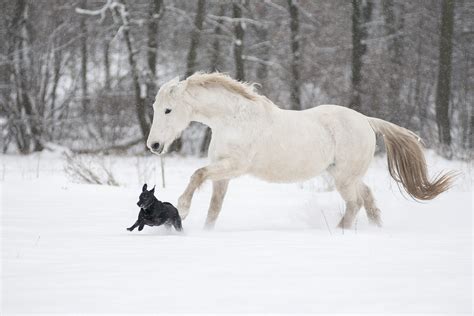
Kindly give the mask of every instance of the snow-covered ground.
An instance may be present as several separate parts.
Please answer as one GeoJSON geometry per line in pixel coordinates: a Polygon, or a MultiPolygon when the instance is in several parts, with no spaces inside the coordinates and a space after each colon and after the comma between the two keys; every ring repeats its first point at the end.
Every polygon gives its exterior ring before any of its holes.
{"type": "Polygon", "coordinates": [[[111,166],[121,186],[117,187],[72,183],[63,170],[64,161],[59,155],[44,153],[39,156],[2,156],[0,164],[2,260],[1,291],[1,314],[30,313],[152,313],[193,312],[284,313],[327,312],[348,313],[472,313],[472,226],[473,173],[471,164],[464,162],[450,162],[429,154],[430,170],[457,169],[464,173],[451,191],[430,202],[419,203],[404,199],[390,178],[383,157],[374,161],[365,180],[373,189],[383,214],[384,225],[381,229],[369,226],[365,212],[360,211],[355,229],[342,231],[335,228],[344,208],[337,192],[323,192],[321,180],[297,184],[270,184],[248,177],[232,180],[215,232],[206,232],[201,229],[206,215],[211,186],[207,183],[196,193],[189,218],[183,223],[185,232],[181,235],[158,228],[145,227],[142,232],[124,230],[134,222],[138,213],[137,200],[143,180],[147,178],[149,184],[157,184],[156,194],[159,199],[175,203],[193,170],[207,162],[198,158],[166,158],[166,188],[162,190],[158,158],[106,157],[105,162],[111,166]]]}

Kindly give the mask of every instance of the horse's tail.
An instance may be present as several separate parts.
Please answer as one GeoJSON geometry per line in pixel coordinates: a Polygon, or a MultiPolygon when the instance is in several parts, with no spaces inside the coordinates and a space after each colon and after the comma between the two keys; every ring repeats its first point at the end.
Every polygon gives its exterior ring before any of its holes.
{"type": "Polygon", "coordinates": [[[387,153],[388,167],[391,177],[396,181],[398,185],[402,185],[406,192],[413,198],[417,200],[431,200],[443,192],[450,188],[455,177],[455,173],[451,171],[447,173],[439,174],[433,179],[429,181],[426,162],[423,152],[423,147],[421,142],[421,138],[411,131],[386,121],[380,119],[368,117],[369,122],[375,132],[381,134],[383,137],[387,153]]]}

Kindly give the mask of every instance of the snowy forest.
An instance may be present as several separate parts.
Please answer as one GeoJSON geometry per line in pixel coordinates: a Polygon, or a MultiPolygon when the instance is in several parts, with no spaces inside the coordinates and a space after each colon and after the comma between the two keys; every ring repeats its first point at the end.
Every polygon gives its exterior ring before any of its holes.
{"type": "MultiPolygon", "coordinates": [[[[242,0],[228,1],[206,0],[187,1],[171,0],[1,0],[0,106],[1,144],[3,152],[27,154],[43,150],[53,145],[65,146],[78,153],[121,152],[145,152],[144,142],[149,130],[153,113],[151,105],[161,84],[178,75],[183,79],[197,71],[218,71],[227,73],[238,80],[260,83],[259,93],[264,94],[282,108],[301,110],[324,104],[339,104],[411,129],[422,137],[426,146],[449,158],[471,158],[474,141],[473,135],[474,123],[474,58],[474,2],[466,0],[409,1],[395,0],[310,1],[306,0],[242,0]]],[[[211,131],[195,122],[174,145],[174,150],[183,154],[205,155],[211,131]]]]}
{"type": "Polygon", "coordinates": [[[0,0],[0,315],[33,315],[242,314],[414,315],[472,315],[473,302],[474,74],[474,0],[0,0]],[[225,78],[219,86],[197,95],[195,77],[225,78]],[[366,117],[345,108],[328,106],[297,112],[326,104],[340,105],[406,127],[422,138],[426,151],[414,134],[381,120],[366,117]],[[172,90],[181,84],[176,78],[195,84],[176,98],[172,90]],[[153,104],[160,88],[159,102],[153,119],[153,104]],[[246,84],[210,72],[222,72],[246,84]],[[254,92],[264,95],[285,112],[254,92]],[[202,112],[207,102],[213,107],[202,112]]]}

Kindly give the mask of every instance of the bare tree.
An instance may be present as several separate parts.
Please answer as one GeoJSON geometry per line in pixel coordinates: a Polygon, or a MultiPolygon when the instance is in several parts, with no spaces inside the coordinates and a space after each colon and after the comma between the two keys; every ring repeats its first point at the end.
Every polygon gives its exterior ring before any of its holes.
{"type": "Polygon", "coordinates": [[[219,17],[217,21],[213,31],[214,37],[212,45],[212,52],[210,62],[210,67],[211,71],[219,71],[221,63],[221,38],[223,31],[223,21],[221,17],[224,16],[226,7],[221,3],[219,6],[219,17]]]}
{"type": "Polygon", "coordinates": [[[263,94],[267,94],[265,93],[268,92],[267,84],[269,69],[269,63],[271,56],[271,47],[269,31],[269,23],[265,20],[268,19],[268,5],[263,2],[256,2],[255,5],[255,9],[258,16],[258,20],[262,22],[255,26],[256,39],[260,48],[258,52],[258,57],[259,61],[256,67],[256,75],[258,82],[262,85],[261,89],[263,94]]]}
{"type": "MultiPolygon", "coordinates": [[[[213,71],[219,71],[220,62],[221,58],[221,47],[220,40],[221,42],[220,36],[222,35],[223,27],[223,23],[221,18],[219,18],[213,32],[215,36],[212,45],[212,52],[211,56],[210,69],[213,71]]],[[[200,150],[200,156],[206,156],[210,143],[212,136],[212,130],[208,127],[206,127],[204,137],[201,143],[200,150]]],[[[224,16],[225,12],[225,6],[220,3],[219,12],[219,17],[224,16]]]]}
{"type": "Polygon", "coordinates": [[[196,70],[196,63],[197,51],[200,39],[200,34],[202,30],[205,13],[205,6],[206,0],[198,0],[196,14],[194,22],[194,28],[192,29],[191,36],[190,44],[187,57],[187,65],[186,70],[185,77],[192,75],[196,70]]]}
{"type": "Polygon", "coordinates": [[[383,0],[382,6],[385,23],[385,32],[387,44],[387,59],[383,64],[386,66],[382,68],[388,77],[388,91],[384,108],[386,113],[382,113],[385,117],[394,123],[400,124],[403,119],[403,110],[401,94],[402,76],[403,67],[402,62],[402,50],[403,48],[401,39],[403,31],[403,11],[402,13],[403,3],[394,3],[394,0],[383,0]]]}
{"type": "Polygon", "coordinates": [[[439,141],[443,146],[451,146],[451,136],[449,114],[449,107],[451,88],[452,50],[453,25],[454,17],[454,0],[443,0],[442,7],[439,47],[438,79],[436,93],[436,116],[438,128],[439,141]]]}
{"type": "MultiPolygon", "coordinates": [[[[88,83],[87,79],[88,69],[88,51],[87,47],[88,37],[88,33],[86,21],[86,15],[81,15],[80,20],[80,25],[79,27],[81,36],[80,45],[81,67],[81,101],[84,113],[87,113],[88,97],[88,83]]],[[[87,8],[87,0],[81,0],[80,4],[82,8],[87,8]]]]}
{"type": "MultiPolygon", "coordinates": [[[[55,142],[78,150],[93,151],[116,147],[143,150],[143,137],[147,135],[152,115],[150,106],[162,80],[180,73],[188,75],[198,70],[209,69],[232,73],[236,79],[263,82],[263,93],[279,104],[294,108],[325,103],[346,104],[369,115],[380,117],[418,131],[429,146],[435,147],[448,142],[456,156],[467,157],[466,152],[473,143],[474,118],[471,110],[474,97],[472,91],[473,9],[472,1],[443,1],[428,2],[393,0],[352,0],[348,2],[287,0],[283,1],[208,0],[180,1],[148,0],[135,1],[117,0],[59,0],[41,1],[17,0],[4,3],[0,12],[0,103],[1,150],[28,153],[46,146],[46,142],[55,142]],[[440,42],[433,41],[432,34],[438,33],[442,23],[440,42]]],[[[206,152],[212,134],[195,125],[183,133],[181,153],[206,152]]]]}
{"type": "Polygon", "coordinates": [[[132,76],[133,84],[135,95],[136,111],[139,124],[142,135],[145,138],[148,134],[149,128],[149,124],[147,120],[147,116],[145,106],[145,99],[142,95],[142,91],[138,66],[138,63],[136,59],[136,53],[137,49],[133,47],[129,14],[128,14],[126,5],[121,3],[115,3],[118,4],[113,7],[116,14],[121,19],[123,36],[126,46],[128,56],[128,60],[132,76]]]}
{"type": "Polygon", "coordinates": [[[244,44],[244,39],[245,31],[243,26],[242,15],[242,8],[244,1],[239,2],[241,3],[233,2],[232,7],[233,16],[234,22],[234,37],[235,35],[234,44],[234,50],[235,70],[236,74],[235,76],[237,80],[241,81],[245,81],[245,70],[243,54],[244,44]]]}
{"type": "Polygon", "coordinates": [[[296,0],[288,0],[288,5],[290,17],[290,21],[291,51],[292,55],[291,68],[290,94],[291,108],[295,110],[301,110],[300,91],[300,69],[299,71],[301,55],[300,57],[299,28],[300,28],[299,15],[299,11],[298,6],[296,0]]]}
{"type": "Polygon", "coordinates": [[[367,50],[367,46],[364,42],[367,36],[366,22],[370,20],[372,9],[372,2],[368,0],[352,0],[352,63],[351,65],[352,75],[351,79],[352,93],[351,101],[349,106],[355,110],[359,110],[361,106],[361,94],[362,72],[363,58],[367,50]]]}
{"type": "Polygon", "coordinates": [[[27,1],[23,0],[17,1],[14,16],[11,24],[11,28],[14,44],[14,49],[16,49],[16,66],[13,74],[15,78],[16,88],[16,100],[15,119],[18,124],[14,124],[15,134],[19,150],[23,153],[28,153],[30,150],[30,142],[33,146],[33,151],[41,151],[43,147],[41,140],[42,131],[40,127],[40,118],[41,114],[36,111],[31,89],[31,74],[29,71],[31,60],[31,52],[30,41],[31,43],[30,31],[28,27],[29,21],[29,5],[27,1]]]}
{"type": "Polygon", "coordinates": [[[151,4],[150,5],[151,9],[149,12],[148,35],[147,59],[148,67],[154,80],[156,79],[157,55],[158,44],[157,40],[158,30],[158,24],[163,4],[163,0],[150,0],[151,4]]]}
{"type": "MultiPolygon", "coordinates": [[[[148,104],[152,104],[156,95],[158,89],[157,84],[157,63],[158,43],[157,38],[159,30],[159,20],[161,16],[163,5],[163,0],[151,0],[150,6],[148,26],[147,43],[147,57],[148,75],[146,85],[147,86],[146,93],[146,98],[145,102],[148,104]]],[[[149,113],[145,116],[151,117],[153,113],[149,113]]]]}
{"type": "Polygon", "coordinates": [[[104,87],[106,91],[110,91],[111,89],[111,82],[110,61],[110,39],[106,38],[105,41],[103,49],[104,70],[104,87]]]}
{"type": "MultiPolygon", "coordinates": [[[[51,91],[51,101],[49,117],[55,123],[56,111],[56,102],[58,95],[58,87],[61,76],[61,66],[63,58],[63,51],[59,47],[61,42],[61,38],[54,38],[53,41],[53,83],[51,91]]],[[[56,30],[64,26],[64,21],[61,14],[54,14],[55,24],[56,30]]],[[[55,124],[52,124],[51,129],[50,136],[49,138],[51,142],[54,139],[55,131],[55,124]]]]}

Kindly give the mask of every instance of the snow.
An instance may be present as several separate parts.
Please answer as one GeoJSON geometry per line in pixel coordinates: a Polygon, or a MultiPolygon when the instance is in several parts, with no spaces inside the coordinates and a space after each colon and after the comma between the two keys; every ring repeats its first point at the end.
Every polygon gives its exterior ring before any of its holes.
{"type": "Polygon", "coordinates": [[[390,178],[383,158],[375,159],[365,181],[372,187],[383,215],[384,227],[380,229],[369,225],[363,209],[359,214],[356,229],[342,231],[335,228],[344,208],[337,192],[323,192],[324,182],[320,180],[297,184],[269,184],[246,176],[232,181],[215,232],[202,231],[212,187],[207,183],[196,193],[189,217],[183,223],[185,231],[182,235],[159,228],[146,227],[142,232],[125,231],[135,220],[138,213],[136,203],[143,179],[148,178],[148,184],[157,184],[157,198],[175,203],[193,171],[207,162],[203,159],[171,157],[166,158],[166,189],[160,188],[161,178],[158,158],[107,157],[122,187],[115,187],[72,183],[64,173],[62,156],[44,153],[27,157],[1,156],[0,170],[2,258],[2,314],[27,313],[172,313],[181,312],[292,313],[326,312],[337,313],[470,313],[472,309],[472,191],[473,176],[471,162],[447,162],[431,153],[429,157],[430,170],[457,169],[463,172],[452,190],[431,202],[419,203],[404,199],[390,178]]]}

